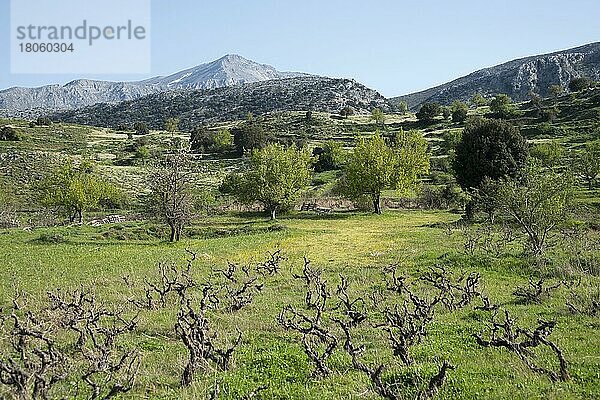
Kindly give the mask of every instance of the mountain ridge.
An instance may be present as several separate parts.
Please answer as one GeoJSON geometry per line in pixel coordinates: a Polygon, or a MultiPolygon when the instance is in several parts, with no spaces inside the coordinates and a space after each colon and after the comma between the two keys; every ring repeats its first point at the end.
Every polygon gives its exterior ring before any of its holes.
{"type": "Polygon", "coordinates": [[[136,99],[151,94],[174,89],[210,89],[268,80],[304,76],[311,76],[304,73],[279,71],[270,65],[258,63],[236,54],[228,54],[218,59],[205,63],[165,76],[159,76],[139,81],[119,82],[85,79],[77,79],[63,84],[52,84],[33,88],[13,87],[0,91],[0,114],[7,116],[18,116],[28,111],[35,113],[43,113],[51,111],[75,109],[99,103],[106,103],[110,104],[136,99]]]}
{"type": "Polygon", "coordinates": [[[455,100],[467,101],[476,93],[486,96],[492,96],[499,93],[507,94],[516,101],[522,101],[527,99],[529,91],[533,91],[544,96],[549,96],[549,86],[557,84],[566,89],[570,80],[576,77],[585,76],[596,80],[600,79],[600,42],[594,42],[580,46],[549,53],[524,57],[493,66],[481,69],[443,84],[424,90],[390,98],[393,105],[405,100],[410,109],[417,110],[424,102],[437,102],[443,104],[448,104],[455,100]]]}

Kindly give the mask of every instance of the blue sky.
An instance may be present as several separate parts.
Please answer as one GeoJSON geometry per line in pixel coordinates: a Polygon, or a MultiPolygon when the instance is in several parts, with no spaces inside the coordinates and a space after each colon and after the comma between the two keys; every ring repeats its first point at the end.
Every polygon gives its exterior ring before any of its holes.
{"type": "Polygon", "coordinates": [[[258,62],[270,64],[281,70],[292,70],[337,77],[353,78],[389,96],[404,94],[440,84],[478,69],[521,57],[564,49],[600,40],[600,0],[519,0],[488,1],[456,0],[423,1],[385,0],[362,1],[316,0],[291,1],[279,0],[224,0],[214,1],[190,0],[152,1],[152,73],[141,75],[90,75],[10,74],[9,45],[9,0],[0,0],[0,88],[60,83],[83,77],[111,80],[135,80],[157,75],[164,75],[218,58],[226,53],[236,53],[258,62]]]}

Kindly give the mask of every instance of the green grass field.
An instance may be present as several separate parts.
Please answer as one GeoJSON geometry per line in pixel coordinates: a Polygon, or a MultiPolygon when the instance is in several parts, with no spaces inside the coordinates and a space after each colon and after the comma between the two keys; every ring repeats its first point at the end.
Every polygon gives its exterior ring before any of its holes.
{"type": "MultiPolygon", "coordinates": [[[[261,261],[273,249],[282,249],[286,258],[278,275],[267,278],[265,288],[248,307],[235,313],[216,313],[210,317],[226,338],[235,336],[234,325],[243,331],[243,343],[234,353],[232,369],[226,372],[210,370],[200,375],[188,389],[181,389],[179,384],[187,353],[174,334],[176,306],[141,313],[138,329],[122,345],[138,348],[143,357],[135,389],[122,398],[206,399],[217,382],[223,398],[238,399],[264,384],[269,386],[260,396],[270,399],[321,399],[378,398],[366,376],[352,369],[350,359],[340,347],[328,362],[334,373],[325,378],[311,378],[312,366],[303,351],[296,333],[283,331],[275,319],[285,304],[302,305],[303,286],[290,275],[301,270],[304,255],[310,259],[333,285],[338,282],[340,272],[348,277],[352,295],[363,295],[382,286],[382,267],[398,262],[400,270],[414,280],[426,267],[440,263],[452,271],[481,272],[484,292],[516,316],[520,325],[532,328],[538,318],[557,320],[557,328],[550,338],[564,351],[572,378],[568,383],[556,383],[527,369],[517,356],[504,350],[479,347],[471,335],[483,329],[489,313],[473,310],[473,304],[458,311],[439,311],[426,339],[411,350],[417,365],[404,369],[392,362],[383,376],[402,375],[409,386],[426,384],[423,379],[431,377],[442,360],[448,360],[457,367],[439,394],[443,399],[594,399],[600,392],[600,322],[597,317],[570,315],[565,305],[566,289],[559,289],[548,301],[538,305],[518,305],[511,293],[517,285],[525,284],[533,269],[511,252],[498,258],[465,255],[462,251],[462,238],[456,233],[449,235],[442,225],[460,218],[449,212],[389,211],[381,216],[364,213],[335,214],[324,216],[300,213],[282,217],[271,230],[272,223],[252,214],[229,214],[201,220],[192,229],[198,232],[197,239],[185,239],[176,244],[169,244],[149,234],[149,226],[134,222],[116,225],[45,228],[28,232],[16,229],[0,231],[0,302],[7,305],[16,289],[29,293],[29,306],[38,306],[48,290],[75,289],[81,285],[94,290],[99,298],[114,306],[125,304],[127,298],[140,292],[131,293],[121,278],[126,275],[134,282],[157,278],[159,262],[185,263],[187,247],[198,254],[191,273],[201,282],[210,278],[229,261],[244,263],[261,261]],[[60,243],[49,243],[38,238],[60,235],[60,243]]],[[[367,361],[390,360],[391,354],[385,338],[377,329],[366,329],[363,338],[368,345],[367,361]]],[[[538,362],[556,369],[551,354],[541,353],[538,362]]],[[[586,285],[600,285],[598,277],[585,276],[586,285]]]]}

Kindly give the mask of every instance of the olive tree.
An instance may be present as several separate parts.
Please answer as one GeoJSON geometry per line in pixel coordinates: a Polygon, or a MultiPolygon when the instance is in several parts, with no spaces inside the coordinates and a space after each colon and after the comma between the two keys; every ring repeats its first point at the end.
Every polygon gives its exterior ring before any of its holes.
{"type": "Polygon", "coordinates": [[[56,169],[53,173],[43,179],[40,185],[41,203],[49,207],[55,207],[59,212],[68,216],[70,222],[77,222],[82,223],[84,219],[84,211],[100,208],[103,204],[114,204],[120,202],[121,193],[115,186],[105,181],[95,172],[94,164],[88,161],[84,161],[76,164],[73,160],[69,160],[56,169]]]}
{"type": "Polygon", "coordinates": [[[497,94],[494,98],[490,103],[490,110],[493,114],[495,116],[499,118],[506,119],[512,118],[516,116],[518,112],[515,105],[512,100],[508,95],[504,94],[497,94]]]}
{"type": "Polygon", "coordinates": [[[442,106],[437,103],[426,103],[421,106],[420,110],[416,114],[417,120],[423,121],[429,123],[433,122],[437,116],[439,116],[442,112],[442,106]]]}
{"type": "Polygon", "coordinates": [[[576,173],[586,181],[590,191],[594,188],[594,184],[597,178],[600,174],[600,140],[597,141],[591,142],[586,144],[584,149],[577,154],[574,161],[576,173]]]}
{"type": "Polygon", "coordinates": [[[371,113],[370,119],[374,121],[377,125],[381,125],[383,126],[385,122],[385,115],[383,111],[379,108],[374,108],[371,113]]]}
{"type": "Polygon", "coordinates": [[[294,147],[285,147],[279,144],[271,144],[261,149],[255,149],[250,156],[248,170],[240,174],[229,175],[221,187],[222,191],[233,194],[241,201],[247,203],[259,202],[270,215],[271,219],[276,219],[277,213],[285,210],[292,206],[309,183],[311,178],[311,156],[307,149],[298,149],[294,147]]]}
{"type": "Polygon", "coordinates": [[[542,256],[548,246],[548,240],[552,233],[561,228],[570,218],[573,210],[575,197],[572,174],[566,173],[559,173],[553,170],[546,170],[536,166],[529,166],[526,174],[519,178],[510,178],[502,179],[498,187],[495,201],[498,205],[500,212],[507,216],[519,225],[528,238],[529,249],[534,256],[542,256]]]}
{"type": "Polygon", "coordinates": [[[150,194],[147,200],[147,209],[152,216],[164,221],[170,228],[170,242],[178,241],[181,237],[183,229],[193,216],[195,200],[194,191],[193,170],[189,154],[186,149],[179,149],[165,155],[162,159],[155,162],[150,168],[148,175],[148,185],[150,189],[150,194]]]}
{"type": "Polygon", "coordinates": [[[429,171],[429,156],[425,139],[416,131],[400,132],[388,143],[378,132],[370,138],[360,138],[354,150],[347,160],[344,177],[341,183],[341,192],[347,197],[354,200],[362,200],[367,199],[371,201],[375,213],[382,214],[381,194],[384,189],[395,189],[401,192],[405,192],[410,189],[416,184],[418,176],[429,171]]]}

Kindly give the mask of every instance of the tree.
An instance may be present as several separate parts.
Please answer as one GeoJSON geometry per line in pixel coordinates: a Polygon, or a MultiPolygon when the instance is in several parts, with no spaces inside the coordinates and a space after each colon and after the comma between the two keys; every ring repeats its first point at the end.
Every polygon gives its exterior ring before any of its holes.
{"type": "Polygon", "coordinates": [[[371,113],[370,119],[374,121],[375,121],[376,124],[381,125],[383,126],[385,122],[385,115],[381,109],[379,108],[374,108],[371,113]]]}
{"type": "Polygon", "coordinates": [[[268,144],[269,138],[263,127],[260,123],[253,121],[247,121],[232,130],[234,147],[239,155],[243,155],[245,151],[250,151],[263,148],[268,144]]]}
{"type": "Polygon", "coordinates": [[[353,108],[349,106],[346,106],[342,108],[339,113],[343,118],[347,118],[352,115],[354,115],[354,110],[353,108]]]}
{"type": "Polygon", "coordinates": [[[408,111],[408,106],[406,102],[407,101],[399,101],[397,105],[397,109],[398,113],[402,114],[406,114],[408,111]]]}
{"type": "Polygon", "coordinates": [[[389,146],[378,132],[370,138],[360,138],[345,167],[345,175],[342,182],[342,191],[345,196],[355,200],[368,199],[373,206],[375,213],[381,214],[381,191],[388,189],[395,189],[403,193],[412,188],[416,183],[419,175],[429,171],[429,155],[427,151],[427,142],[417,131],[401,132],[394,137],[389,146]]]}
{"type": "Polygon", "coordinates": [[[313,157],[317,158],[315,165],[315,172],[321,172],[331,170],[338,170],[342,168],[346,158],[346,154],[341,143],[331,140],[329,140],[319,147],[315,147],[313,151],[313,157]]]}
{"type": "Polygon", "coordinates": [[[464,102],[457,100],[451,104],[451,108],[452,120],[454,122],[462,122],[466,120],[469,108],[468,107],[464,102]]]}
{"type": "Polygon", "coordinates": [[[442,113],[442,108],[440,104],[436,103],[424,103],[416,116],[419,120],[429,123],[433,121],[438,116],[442,113]]]}
{"type": "MultiPolygon", "coordinates": [[[[505,177],[516,177],[526,165],[528,154],[528,145],[518,129],[508,122],[497,120],[493,120],[479,118],[469,122],[464,130],[460,141],[456,147],[453,165],[457,181],[466,192],[479,188],[485,177],[495,180],[505,177]]],[[[471,201],[467,206],[466,213],[468,218],[473,217],[473,205],[471,201]]]]}
{"type": "Polygon", "coordinates": [[[577,92],[585,90],[592,86],[592,82],[589,78],[585,77],[577,77],[579,78],[574,78],[570,81],[568,86],[570,91],[573,92],[577,92]]]}
{"type": "Polygon", "coordinates": [[[557,84],[556,84],[549,86],[549,92],[554,98],[558,98],[559,97],[564,93],[564,89],[561,85],[557,84]]]}
{"type": "Polygon", "coordinates": [[[494,98],[490,103],[490,109],[495,117],[506,119],[515,117],[517,115],[517,111],[516,107],[509,96],[505,94],[497,94],[494,98]]]}
{"type": "Polygon", "coordinates": [[[576,173],[583,178],[587,182],[589,191],[593,189],[595,181],[600,174],[600,140],[587,143],[584,149],[576,155],[574,164],[576,173]]]}
{"type": "Polygon", "coordinates": [[[224,129],[220,129],[214,134],[213,139],[213,143],[212,150],[219,152],[223,152],[230,151],[233,147],[233,136],[227,128],[222,128],[224,129]]]}
{"type": "Polygon", "coordinates": [[[117,188],[106,182],[95,173],[93,164],[87,160],[76,165],[74,161],[69,160],[44,179],[40,185],[41,203],[49,207],[55,207],[62,213],[69,217],[70,222],[78,221],[79,223],[83,222],[85,211],[100,208],[102,204],[110,204],[119,203],[121,194],[117,188]]]}
{"type": "Polygon", "coordinates": [[[559,167],[564,159],[565,155],[565,148],[558,142],[553,140],[553,141],[535,144],[530,151],[530,156],[538,160],[541,165],[548,168],[559,167]]]}
{"type": "Polygon", "coordinates": [[[250,156],[248,171],[238,174],[229,175],[221,187],[222,192],[234,194],[240,200],[246,203],[260,202],[270,215],[272,220],[276,219],[277,213],[288,209],[299,197],[301,193],[310,183],[311,173],[310,167],[311,157],[307,149],[297,149],[293,147],[285,147],[279,144],[271,144],[261,149],[255,149],[250,156]]]}
{"type": "Polygon", "coordinates": [[[574,201],[573,179],[569,173],[558,173],[554,171],[543,170],[539,167],[530,166],[526,174],[518,178],[505,178],[501,180],[495,200],[499,206],[500,211],[516,222],[527,236],[530,251],[535,256],[542,256],[547,248],[548,238],[552,233],[564,225],[569,219],[573,211],[574,201]]]}
{"type": "Polygon", "coordinates": [[[452,114],[451,109],[447,106],[442,106],[442,116],[444,120],[448,120],[450,119],[452,114]]]}
{"type": "Polygon", "coordinates": [[[179,149],[166,155],[152,167],[148,175],[148,185],[150,189],[150,194],[147,200],[147,208],[150,214],[164,221],[170,227],[170,241],[172,242],[180,240],[183,229],[193,216],[195,200],[193,192],[193,172],[189,152],[185,149],[179,149]]]}
{"type": "Polygon", "coordinates": [[[233,147],[233,136],[228,129],[221,129],[215,132],[208,129],[207,125],[200,125],[191,132],[190,145],[192,150],[223,152],[230,151],[233,147]]]}
{"type": "Polygon", "coordinates": [[[474,93],[471,99],[471,103],[475,108],[480,107],[486,106],[488,104],[488,100],[487,100],[479,93],[474,93]]]}
{"type": "Polygon", "coordinates": [[[144,122],[139,122],[139,121],[134,123],[133,128],[135,132],[135,134],[140,135],[144,135],[149,133],[149,129],[146,123],[144,122]]]}
{"type": "Polygon", "coordinates": [[[165,130],[170,133],[173,134],[178,131],[179,122],[180,122],[179,118],[167,118],[165,122],[165,130]]]}

